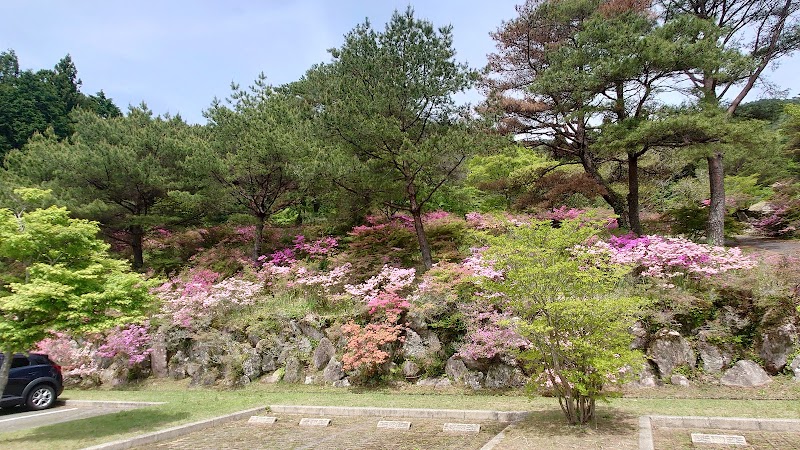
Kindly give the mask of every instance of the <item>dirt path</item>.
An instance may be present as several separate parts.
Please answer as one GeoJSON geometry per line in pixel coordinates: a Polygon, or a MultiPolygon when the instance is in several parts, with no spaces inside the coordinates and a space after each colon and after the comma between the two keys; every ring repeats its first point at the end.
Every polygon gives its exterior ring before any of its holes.
{"type": "Polygon", "coordinates": [[[736,246],[745,249],[751,249],[767,251],[787,256],[800,257],[800,240],[784,240],[760,237],[746,236],[735,236],[726,242],[726,246],[736,246]]]}

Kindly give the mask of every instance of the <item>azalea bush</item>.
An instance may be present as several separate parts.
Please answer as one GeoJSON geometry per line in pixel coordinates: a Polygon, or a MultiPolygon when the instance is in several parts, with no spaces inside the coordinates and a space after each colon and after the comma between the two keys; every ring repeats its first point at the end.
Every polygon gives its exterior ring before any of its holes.
{"type": "MultiPolygon", "coordinates": [[[[612,263],[637,267],[641,276],[662,280],[669,280],[677,277],[704,278],[734,270],[755,268],[756,261],[742,254],[740,248],[728,248],[696,243],[684,238],[667,237],[652,235],[638,237],[630,234],[622,236],[612,236],[606,241],[597,241],[592,246],[577,245],[576,250],[593,255],[606,255],[612,263]]],[[[672,283],[664,281],[663,285],[671,287],[672,283]]]]}
{"type": "Polygon", "coordinates": [[[252,304],[263,288],[263,283],[245,279],[241,276],[232,277],[219,281],[220,274],[207,269],[194,269],[182,278],[174,278],[154,290],[162,301],[162,310],[160,315],[172,324],[183,328],[196,329],[207,327],[215,315],[234,307],[252,304]]]}
{"type": "Polygon", "coordinates": [[[144,362],[148,359],[152,351],[152,338],[149,332],[149,328],[147,323],[141,325],[137,324],[133,324],[112,329],[106,336],[104,341],[97,350],[97,355],[104,358],[115,358],[120,357],[127,362],[128,366],[131,367],[144,362]]]}

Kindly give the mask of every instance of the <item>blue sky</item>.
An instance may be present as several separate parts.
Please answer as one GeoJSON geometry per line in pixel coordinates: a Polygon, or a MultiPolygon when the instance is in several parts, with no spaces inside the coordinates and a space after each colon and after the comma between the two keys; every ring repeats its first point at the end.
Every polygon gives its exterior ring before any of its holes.
{"type": "MultiPolygon", "coordinates": [[[[523,0],[431,0],[414,2],[386,0],[214,1],[68,1],[2,0],[0,9],[3,25],[0,29],[0,49],[15,49],[23,69],[51,68],[64,54],[71,54],[83,83],[82,92],[90,94],[102,89],[122,108],[145,101],[156,113],[180,113],[188,122],[205,123],[202,113],[215,97],[226,97],[231,81],[248,85],[262,70],[273,85],[297,80],[315,63],[330,61],[326,49],[341,46],[344,34],[368,17],[375,28],[381,29],[395,9],[403,10],[411,3],[417,16],[431,21],[437,26],[452,24],[458,60],[480,69],[486,62],[486,54],[495,50],[489,33],[516,15],[514,6],[523,0]]],[[[800,95],[800,56],[795,55],[767,76],[791,96],[800,95]]],[[[481,99],[476,92],[466,97],[473,102],[481,99]]],[[[757,92],[747,100],[759,98],[757,92]]]]}

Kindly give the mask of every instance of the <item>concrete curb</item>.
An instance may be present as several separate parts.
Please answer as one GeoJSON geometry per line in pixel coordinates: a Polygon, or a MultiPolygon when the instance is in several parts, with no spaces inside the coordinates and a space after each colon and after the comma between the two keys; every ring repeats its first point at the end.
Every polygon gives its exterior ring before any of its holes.
{"type": "Polygon", "coordinates": [[[66,406],[72,406],[74,407],[79,406],[109,407],[122,408],[141,407],[159,405],[165,404],[167,402],[147,402],[125,401],[105,401],[83,400],[68,400],[59,400],[66,406]]]}
{"type": "Polygon", "coordinates": [[[693,416],[663,416],[653,415],[639,417],[639,450],[654,450],[652,435],[652,426],[668,428],[720,429],[725,430],[768,431],[787,432],[800,432],[800,419],[776,419],[711,417],[693,416]]]}
{"type": "Polygon", "coordinates": [[[506,430],[507,430],[515,424],[511,423],[508,425],[483,446],[480,450],[492,450],[504,439],[506,430]]]}
{"type": "Polygon", "coordinates": [[[403,408],[348,407],[314,406],[290,405],[270,405],[269,410],[276,413],[294,414],[349,416],[394,417],[438,419],[455,419],[485,421],[512,422],[523,420],[528,417],[529,411],[502,411],[480,410],[458,410],[403,408]]]}
{"type": "Polygon", "coordinates": [[[639,450],[654,450],[654,446],[652,434],[652,430],[650,417],[644,416],[639,418],[639,450]]]}
{"type": "Polygon", "coordinates": [[[188,424],[178,426],[129,438],[85,448],[82,450],[121,450],[171,439],[190,433],[229,422],[246,418],[256,413],[265,411],[265,407],[257,407],[218,417],[188,424]]]}

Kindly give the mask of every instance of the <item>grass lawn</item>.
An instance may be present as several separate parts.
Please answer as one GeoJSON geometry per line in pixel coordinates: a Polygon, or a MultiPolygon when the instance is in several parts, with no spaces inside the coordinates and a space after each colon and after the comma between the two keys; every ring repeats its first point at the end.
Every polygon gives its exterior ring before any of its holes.
{"type": "Polygon", "coordinates": [[[638,398],[619,398],[598,406],[598,422],[595,427],[569,427],[564,425],[556,398],[530,398],[514,393],[492,395],[457,389],[443,392],[414,387],[373,389],[340,389],[299,385],[270,385],[258,383],[239,389],[189,388],[187,382],[164,381],[150,382],[120,390],[66,390],[63,399],[134,401],[159,401],[167,404],[119,412],[113,414],[15,432],[0,432],[0,447],[7,449],[28,449],[32,448],[65,449],[80,448],[221,415],[253,407],[280,404],[457,409],[534,410],[534,417],[514,429],[510,437],[526,443],[535,438],[547,440],[597,438],[599,442],[624,438],[628,440],[636,433],[636,417],[647,414],[800,418],[800,383],[777,379],[770,387],[758,390],[735,390],[736,398],[719,398],[726,394],[725,390],[693,392],[695,396],[718,398],[679,398],[685,391],[672,387],[637,391],[638,398]]]}

